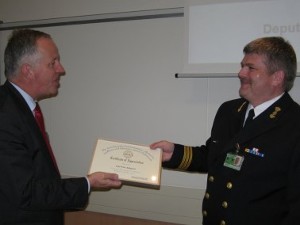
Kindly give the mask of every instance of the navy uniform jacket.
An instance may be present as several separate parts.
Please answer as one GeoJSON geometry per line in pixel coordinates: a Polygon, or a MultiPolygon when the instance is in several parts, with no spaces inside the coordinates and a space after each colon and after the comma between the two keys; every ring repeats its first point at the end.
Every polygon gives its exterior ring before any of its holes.
{"type": "Polygon", "coordinates": [[[63,210],[83,207],[87,204],[88,198],[88,188],[86,178],[61,179],[59,174],[55,168],[52,161],[45,142],[39,129],[36,123],[32,112],[23,98],[15,88],[7,81],[0,89],[0,224],[21,225],[63,225],[63,210]]]}
{"type": "Polygon", "coordinates": [[[218,110],[212,127],[211,136],[203,146],[197,147],[184,146],[176,144],[173,156],[170,161],[162,164],[166,167],[208,173],[207,180],[207,187],[203,202],[203,225],[290,225],[299,224],[300,218],[300,106],[292,100],[289,94],[285,93],[282,97],[261,114],[254,119],[252,123],[243,129],[243,123],[248,103],[243,99],[238,99],[226,102],[218,110]],[[227,153],[234,152],[239,144],[239,154],[244,157],[240,171],[226,167],[224,163],[227,153]]]}

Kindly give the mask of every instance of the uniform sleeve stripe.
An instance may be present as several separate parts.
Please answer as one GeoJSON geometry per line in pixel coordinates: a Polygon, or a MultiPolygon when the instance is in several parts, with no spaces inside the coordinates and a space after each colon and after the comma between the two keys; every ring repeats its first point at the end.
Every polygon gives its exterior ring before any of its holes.
{"type": "Polygon", "coordinates": [[[181,162],[178,168],[182,170],[186,170],[190,166],[192,159],[192,147],[186,146],[184,146],[184,148],[183,157],[181,162]]]}

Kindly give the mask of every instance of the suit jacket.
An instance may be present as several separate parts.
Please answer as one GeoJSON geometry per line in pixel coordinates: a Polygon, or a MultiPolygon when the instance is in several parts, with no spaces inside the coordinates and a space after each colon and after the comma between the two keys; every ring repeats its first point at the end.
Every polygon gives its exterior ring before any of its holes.
{"type": "Polygon", "coordinates": [[[288,225],[299,224],[300,218],[300,108],[286,92],[282,97],[256,118],[247,127],[243,128],[243,123],[248,103],[245,99],[234,100],[224,103],[218,110],[212,127],[211,136],[203,146],[197,147],[191,147],[176,144],[172,160],[163,164],[167,167],[183,169],[208,173],[207,180],[207,187],[203,202],[203,225],[217,225],[221,224],[238,225],[288,225]],[[244,158],[240,170],[233,169],[224,165],[225,159],[229,153],[236,154],[237,148],[239,156],[244,158]]]}
{"type": "Polygon", "coordinates": [[[4,85],[0,87],[0,186],[0,224],[37,225],[59,225],[63,224],[63,210],[83,208],[86,204],[88,200],[88,186],[85,178],[62,179],[54,166],[46,144],[35,120],[32,112],[23,98],[15,88],[7,80],[4,85]]]}

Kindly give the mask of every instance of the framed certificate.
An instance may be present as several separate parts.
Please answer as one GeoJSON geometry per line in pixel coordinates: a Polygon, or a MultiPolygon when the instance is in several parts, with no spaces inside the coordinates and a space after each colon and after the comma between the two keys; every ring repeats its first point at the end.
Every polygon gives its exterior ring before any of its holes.
{"type": "Polygon", "coordinates": [[[156,150],[152,150],[147,146],[125,143],[99,139],[97,142],[94,153],[89,172],[91,173],[99,171],[104,172],[114,173],[118,174],[120,179],[125,184],[155,188],[159,188],[160,184],[161,174],[161,166],[162,152],[160,149],[156,150]]]}

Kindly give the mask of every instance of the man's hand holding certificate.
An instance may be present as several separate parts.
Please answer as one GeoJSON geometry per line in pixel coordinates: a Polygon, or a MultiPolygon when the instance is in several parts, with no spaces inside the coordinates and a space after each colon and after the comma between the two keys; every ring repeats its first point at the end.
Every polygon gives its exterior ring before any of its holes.
{"type": "Polygon", "coordinates": [[[119,179],[126,183],[135,185],[140,186],[146,186],[158,188],[160,186],[162,153],[161,150],[157,150],[153,151],[148,146],[144,146],[105,140],[98,139],[93,158],[90,169],[90,173],[98,171],[111,173],[115,173],[119,175],[119,179]]]}

